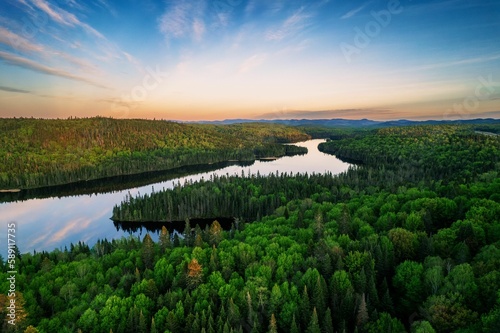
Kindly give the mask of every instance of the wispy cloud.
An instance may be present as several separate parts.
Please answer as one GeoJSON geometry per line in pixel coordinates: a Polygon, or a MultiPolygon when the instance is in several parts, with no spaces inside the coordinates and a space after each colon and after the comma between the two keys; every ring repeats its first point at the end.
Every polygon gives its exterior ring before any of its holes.
{"type": "Polygon", "coordinates": [[[117,17],[118,15],[115,9],[105,0],[97,0],[96,2],[97,6],[98,6],[107,10],[112,16],[117,17]]]}
{"type": "Polygon", "coordinates": [[[20,89],[8,87],[2,86],[0,86],[0,90],[2,91],[18,93],[28,94],[32,94],[32,92],[27,90],[20,89]]]}
{"type": "Polygon", "coordinates": [[[7,29],[0,27],[0,43],[10,47],[15,50],[27,53],[37,54],[43,57],[48,58],[58,57],[76,66],[83,71],[88,72],[97,73],[98,69],[92,64],[86,60],[73,56],[64,52],[55,50],[49,47],[35,43],[7,29]]]}
{"type": "Polygon", "coordinates": [[[348,19],[354,16],[359,12],[366,8],[372,1],[368,1],[362,5],[348,12],[342,16],[341,15],[341,19],[348,19]]]}
{"type": "Polygon", "coordinates": [[[266,60],[267,56],[266,54],[257,54],[250,57],[244,61],[240,67],[239,72],[240,74],[245,73],[251,71],[251,70],[260,66],[266,60]]]}
{"type": "Polygon", "coordinates": [[[425,64],[425,65],[408,68],[403,70],[403,72],[415,71],[432,70],[436,69],[456,66],[460,66],[472,64],[488,62],[498,60],[500,60],[500,54],[496,54],[492,55],[458,60],[442,62],[430,64],[425,64]]]}
{"type": "Polygon", "coordinates": [[[29,59],[25,58],[12,54],[0,51],[0,58],[7,64],[31,70],[40,73],[60,77],[68,79],[82,82],[101,88],[108,89],[108,88],[100,84],[88,79],[81,76],[75,75],[63,70],[46,66],[35,62],[29,59]]]}
{"type": "Polygon", "coordinates": [[[195,40],[199,41],[202,39],[203,35],[205,32],[205,26],[203,22],[199,19],[195,19],[193,23],[193,33],[195,40]]]}
{"type": "Polygon", "coordinates": [[[161,33],[169,40],[175,38],[181,38],[190,35],[196,40],[200,40],[205,31],[205,27],[203,19],[203,12],[206,4],[202,1],[195,1],[197,2],[182,0],[184,1],[174,1],[167,4],[167,8],[163,15],[160,17],[158,26],[161,33]]]}
{"type": "Polygon", "coordinates": [[[2,27],[0,27],[0,43],[11,47],[17,50],[27,52],[40,52],[44,51],[44,47],[41,45],[32,42],[25,38],[2,27]]]}
{"type": "Polygon", "coordinates": [[[79,20],[75,15],[64,10],[49,3],[44,0],[32,0],[33,4],[40,10],[44,12],[54,21],[66,26],[70,26],[74,27],[76,26],[80,27],[88,33],[98,38],[105,39],[103,35],[95,29],[89,25],[79,20]]]}
{"type": "Polygon", "coordinates": [[[272,41],[278,41],[296,34],[301,31],[309,25],[308,21],[312,16],[311,14],[305,13],[304,7],[302,7],[297,10],[284,21],[281,26],[276,29],[272,29],[267,31],[266,35],[266,39],[272,41]]]}

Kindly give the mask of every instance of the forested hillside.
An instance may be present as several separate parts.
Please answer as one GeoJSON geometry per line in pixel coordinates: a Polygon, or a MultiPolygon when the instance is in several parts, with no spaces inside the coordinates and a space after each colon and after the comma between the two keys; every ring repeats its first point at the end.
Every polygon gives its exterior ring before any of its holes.
{"type": "Polygon", "coordinates": [[[308,139],[308,135],[297,129],[279,125],[260,125],[255,124],[223,126],[203,125],[190,125],[164,121],[136,120],[119,120],[99,117],[87,119],[52,120],[32,119],[0,119],[0,158],[3,162],[0,166],[0,189],[33,188],[120,175],[171,169],[182,166],[211,163],[232,160],[252,160],[259,157],[272,156],[282,156],[288,153],[304,153],[304,148],[279,146],[275,142],[293,142],[308,139]]]}
{"type": "MultiPolygon", "coordinates": [[[[475,133],[473,128],[461,126],[418,126],[365,132],[324,143],[322,150],[360,161],[361,165],[340,175],[276,175],[268,177],[219,177],[136,198],[128,198],[114,210],[115,217],[134,220],[153,219],[165,221],[218,213],[244,219],[224,231],[216,220],[204,230],[186,221],[183,235],[170,235],[164,227],[157,243],[148,235],[116,241],[100,241],[91,248],[84,244],[72,245],[68,250],[19,255],[18,295],[20,319],[17,327],[23,329],[31,325],[41,332],[168,332],[176,333],[289,332],[327,333],[334,332],[498,332],[500,325],[500,137],[475,133]]],[[[5,267],[1,267],[0,292],[8,290],[5,267]]]]}

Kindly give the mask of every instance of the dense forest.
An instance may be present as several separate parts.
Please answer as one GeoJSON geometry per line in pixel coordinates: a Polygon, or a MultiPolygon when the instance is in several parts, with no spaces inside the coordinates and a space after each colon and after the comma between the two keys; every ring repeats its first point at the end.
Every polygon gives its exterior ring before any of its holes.
{"type": "Polygon", "coordinates": [[[281,145],[277,143],[294,142],[308,139],[309,135],[300,130],[282,125],[264,124],[254,124],[218,126],[210,125],[184,124],[164,121],[137,120],[121,120],[99,117],[86,119],[49,120],[45,119],[0,119],[0,158],[3,162],[0,166],[0,189],[25,189],[57,185],[121,175],[172,169],[184,166],[206,164],[232,160],[247,161],[262,157],[280,156],[307,152],[305,148],[289,145],[281,145]]]}
{"type": "MultiPolygon", "coordinates": [[[[289,332],[327,333],[334,332],[483,332],[494,333],[500,329],[500,137],[477,132],[472,126],[443,125],[388,128],[335,135],[319,148],[343,158],[358,161],[359,165],[340,175],[289,175],[216,177],[139,197],[128,197],[113,211],[114,219],[136,221],[167,221],[184,220],[184,232],[171,234],[163,227],[157,243],[147,234],[141,239],[133,237],[110,241],[102,240],[92,247],[82,243],[50,252],[18,254],[18,332],[170,332],[174,333],[289,332]],[[225,231],[217,221],[203,229],[190,223],[190,219],[211,216],[236,217],[232,227],[225,231]]],[[[0,293],[8,289],[5,262],[1,260],[0,293]]],[[[0,295],[0,309],[5,309],[6,295],[0,295]]]]}

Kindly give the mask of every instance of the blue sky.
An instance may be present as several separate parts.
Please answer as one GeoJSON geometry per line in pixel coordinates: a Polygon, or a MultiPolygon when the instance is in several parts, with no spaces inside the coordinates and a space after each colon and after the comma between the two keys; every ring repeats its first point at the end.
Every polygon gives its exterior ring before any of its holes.
{"type": "Polygon", "coordinates": [[[480,117],[500,118],[500,0],[465,1],[461,0],[383,0],[354,1],[336,0],[310,1],[219,0],[170,1],[102,0],[3,0],[0,5],[0,116],[68,117],[107,116],[119,118],[150,118],[183,120],[245,118],[283,118],[464,119],[480,117]]]}

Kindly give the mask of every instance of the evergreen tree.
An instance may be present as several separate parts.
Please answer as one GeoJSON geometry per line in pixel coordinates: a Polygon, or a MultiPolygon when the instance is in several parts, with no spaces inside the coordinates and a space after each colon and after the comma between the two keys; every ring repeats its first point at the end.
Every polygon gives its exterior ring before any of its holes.
{"type": "Polygon", "coordinates": [[[278,332],[276,319],[273,312],[273,314],[271,316],[268,331],[268,333],[276,333],[278,332]]]}
{"type": "Polygon", "coordinates": [[[303,290],[302,297],[299,304],[299,308],[300,324],[303,327],[308,327],[310,316],[309,314],[311,313],[310,306],[310,301],[307,289],[307,286],[305,285],[303,290]]]}
{"type": "Polygon", "coordinates": [[[146,267],[147,268],[152,269],[154,265],[154,255],[155,257],[154,242],[148,232],[144,237],[142,247],[143,261],[146,267]]]}
{"type": "Polygon", "coordinates": [[[217,220],[215,220],[210,227],[209,231],[209,235],[210,243],[213,245],[218,245],[220,241],[221,241],[223,237],[222,233],[223,233],[222,227],[221,226],[217,220]]]}
{"type": "Polygon", "coordinates": [[[191,227],[189,218],[186,218],[185,221],[185,225],[183,234],[184,238],[185,245],[188,246],[192,246],[194,242],[192,233],[192,229],[191,227]]]}
{"type": "MultiPolygon", "coordinates": [[[[151,324],[150,333],[158,333],[158,331],[157,331],[155,322],[154,317],[152,317],[151,324]]],[[[198,333],[200,332],[195,332],[198,333]]]]}
{"type": "Polygon", "coordinates": [[[322,332],[325,333],[334,333],[333,320],[332,321],[331,311],[329,307],[325,310],[324,318],[323,316],[322,332]]]}
{"type": "Polygon", "coordinates": [[[162,227],[159,238],[160,246],[162,253],[165,253],[167,249],[171,248],[171,242],[170,235],[168,229],[164,226],[162,226],[162,227]]]}
{"type": "Polygon", "coordinates": [[[192,289],[193,289],[201,283],[203,275],[202,267],[198,262],[196,258],[192,258],[192,259],[188,265],[188,275],[187,273],[188,281],[188,286],[192,289]]]}
{"type": "Polygon", "coordinates": [[[313,311],[309,324],[307,329],[307,333],[321,333],[321,331],[317,314],[316,308],[314,308],[313,311]]]}
{"type": "Polygon", "coordinates": [[[292,322],[290,328],[290,333],[300,333],[300,329],[296,322],[295,313],[293,316],[292,322]]]}
{"type": "Polygon", "coordinates": [[[358,328],[362,328],[365,323],[368,322],[369,318],[366,301],[365,298],[365,294],[362,294],[357,316],[356,325],[358,328]]]}
{"type": "Polygon", "coordinates": [[[140,333],[147,333],[147,324],[144,316],[142,311],[140,311],[139,319],[138,323],[138,327],[137,332],[140,333]]]}

